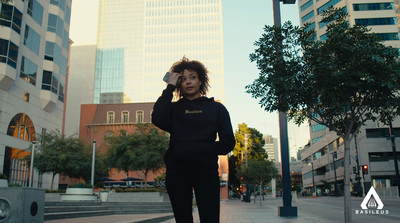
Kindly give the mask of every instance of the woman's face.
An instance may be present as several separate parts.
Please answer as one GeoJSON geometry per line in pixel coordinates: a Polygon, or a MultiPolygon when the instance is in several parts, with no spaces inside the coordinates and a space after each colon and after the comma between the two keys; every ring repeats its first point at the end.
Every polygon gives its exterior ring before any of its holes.
{"type": "Polygon", "coordinates": [[[191,100],[195,99],[201,96],[200,91],[201,82],[196,71],[192,70],[185,69],[180,79],[180,90],[183,95],[187,98],[191,100]]]}

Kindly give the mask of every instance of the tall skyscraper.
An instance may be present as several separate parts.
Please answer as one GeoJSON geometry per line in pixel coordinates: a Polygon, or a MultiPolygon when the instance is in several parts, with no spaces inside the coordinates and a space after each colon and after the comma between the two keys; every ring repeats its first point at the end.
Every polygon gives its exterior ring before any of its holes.
{"type": "MultiPolygon", "coordinates": [[[[28,149],[36,139],[36,135],[57,129],[61,130],[63,117],[65,85],[66,79],[69,42],[69,32],[71,9],[71,0],[53,0],[49,1],[33,0],[14,0],[6,4],[1,2],[0,37],[0,172],[6,174],[10,183],[28,186],[29,170],[22,157],[29,154],[28,149]]],[[[33,186],[41,188],[50,188],[51,177],[47,174],[41,175],[34,173],[33,186]]]]}
{"type": "Polygon", "coordinates": [[[268,160],[275,162],[280,162],[280,153],[278,147],[278,143],[277,138],[274,138],[270,135],[264,135],[263,138],[265,141],[264,148],[267,153],[268,157],[268,160]]]}
{"type": "Polygon", "coordinates": [[[210,77],[211,89],[208,95],[213,97],[217,100],[224,101],[223,29],[222,24],[222,0],[137,0],[133,1],[111,0],[100,0],[96,62],[94,97],[94,103],[126,103],[153,102],[158,98],[165,86],[162,80],[163,76],[174,62],[185,56],[192,60],[198,60],[204,63],[211,73],[210,77]]]}
{"type": "MultiPolygon", "coordinates": [[[[396,49],[400,49],[399,26],[398,19],[400,18],[399,5],[399,0],[350,0],[346,1],[338,0],[300,0],[299,3],[300,20],[302,24],[307,22],[312,23],[310,27],[316,30],[318,40],[326,40],[326,24],[321,22],[323,12],[331,6],[338,7],[345,7],[345,9],[350,16],[348,19],[350,25],[359,24],[363,24],[371,28],[371,32],[377,33],[382,39],[386,45],[391,46],[396,49]]],[[[344,167],[344,149],[343,140],[334,132],[330,130],[325,126],[310,120],[310,145],[307,145],[301,152],[303,182],[304,189],[312,195],[315,191],[318,196],[324,193],[321,180],[325,180],[329,182],[335,182],[336,177],[339,186],[338,191],[343,191],[344,167]]],[[[351,144],[351,151],[352,157],[350,165],[357,168],[356,158],[360,165],[366,165],[370,166],[370,173],[363,176],[366,191],[372,185],[376,187],[388,187],[397,185],[394,179],[393,157],[390,161],[391,151],[390,140],[387,140],[388,132],[388,127],[382,123],[375,123],[371,121],[360,129],[360,132],[351,144]]],[[[397,130],[400,123],[400,119],[396,119],[393,124],[397,130]]],[[[352,183],[356,184],[356,176],[352,173],[352,183]]]]}
{"type": "Polygon", "coordinates": [[[67,91],[65,115],[64,134],[68,136],[79,133],[80,113],[82,104],[93,104],[93,86],[95,67],[96,45],[73,46],[72,44],[70,51],[69,70],[67,91]]]}

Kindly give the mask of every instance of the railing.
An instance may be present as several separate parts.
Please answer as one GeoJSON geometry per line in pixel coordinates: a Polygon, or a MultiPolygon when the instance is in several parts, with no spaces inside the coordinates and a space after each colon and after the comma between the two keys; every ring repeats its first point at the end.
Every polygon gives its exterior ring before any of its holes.
{"type": "Polygon", "coordinates": [[[377,193],[380,197],[399,197],[398,190],[399,189],[395,186],[388,188],[377,188],[375,189],[377,193]]]}

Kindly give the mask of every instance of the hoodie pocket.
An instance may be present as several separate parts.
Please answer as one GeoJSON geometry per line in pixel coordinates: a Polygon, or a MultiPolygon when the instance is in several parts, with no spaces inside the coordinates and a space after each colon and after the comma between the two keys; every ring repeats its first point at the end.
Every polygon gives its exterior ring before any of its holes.
{"type": "Polygon", "coordinates": [[[175,163],[176,162],[184,164],[188,166],[207,165],[211,165],[215,163],[217,159],[217,155],[206,151],[211,151],[208,149],[213,143],[205,142],[180,142],[175,144],[174,148],[171,154],[171,157],[175,163]]]}

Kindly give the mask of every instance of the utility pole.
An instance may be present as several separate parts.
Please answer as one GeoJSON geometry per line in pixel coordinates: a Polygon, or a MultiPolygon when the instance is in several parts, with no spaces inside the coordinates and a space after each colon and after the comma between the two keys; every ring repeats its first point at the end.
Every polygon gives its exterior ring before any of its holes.
{"type": "Polygon", "coordinates": [[[250,134],[245,133],[245,155],[246,169],[248,166],[248,148],[247,150],[248,146],[248,138],[250,134]]]}
{"type": "Polygon", "coordinates": [[[390,120],[389,125],[389,129],[391,140],[391,142],[393,154],[395,169],[395,179],[397,183],[398,190],[398,194],[400,197],[400,188],[399,171],[397,155],[396,147],[395,142],[395,132],[394,132],[392,127],[392,123],[390,120]]]}
{"type": "Polygon", "coordinates": [[[359,161],[358,146],[357,141],[357,137],[356,135],[354,136],[355,144],[356,161],[357,168],[356,166],[356,178],[358,186],[358,191],[360,195],[364,197],[364,190],[362,186],[361,185],[360,167],[359,161]]]}
{"type": "Polygon", "coordinates": [[[335,157],[337,160],[337,153],[336,151],[332,153],[333,159],[334,176],[335,178],[335,197],[338,197],[339,196],[338,191],[337,177],[336,170],[335,161],[335,157]]]}

